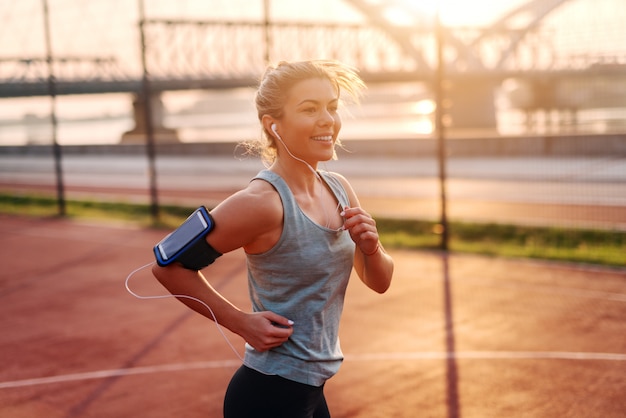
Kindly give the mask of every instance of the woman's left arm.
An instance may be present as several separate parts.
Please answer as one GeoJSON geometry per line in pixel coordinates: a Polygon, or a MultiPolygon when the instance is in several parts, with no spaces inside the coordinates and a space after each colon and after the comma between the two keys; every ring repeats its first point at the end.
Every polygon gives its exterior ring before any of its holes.
{"type": "Polygon", "coordinates": [[[335,174],[342,182],[349,195],[351,206],[343,209],[342,214],[344,218],[344,229],[348,231],[356,246],[354,261],[354,267],[360,279],[370,288],[379,293],[384,293],[389,287],[391,283],[394,267],[393,259],[388,255],[380,242],[375,219],[361,207],[355,192],[343,176],[335,174]]]}
{"type": "Polygon", "coordinates": [[[375,220],[359,206],[355,207],[345,208],[343,212],[345,217],[344,228],[348,230],[352,239],[356,245],[354,260],[354,267],[361,280],[369,287],[373,290],[379,293],[384,293],[390,286],[394,267],[393,260],[386,252],[380,243],[375,220]]]}

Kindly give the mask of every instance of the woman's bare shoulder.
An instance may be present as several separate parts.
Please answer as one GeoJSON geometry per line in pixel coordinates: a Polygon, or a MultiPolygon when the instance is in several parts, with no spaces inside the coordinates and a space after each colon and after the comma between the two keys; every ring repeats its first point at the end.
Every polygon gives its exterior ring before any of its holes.
{"type": "Polygon", "coordinates": [[[281,199],[274,187],[266,181],[255,179],[244,189],[235,193],[211,210],[216,225],[214,230],[211,234],[210,240],[215,249],[219,247],[224,252],[248,245],[261,237],[282,227],[283,212],[281,199]]]}

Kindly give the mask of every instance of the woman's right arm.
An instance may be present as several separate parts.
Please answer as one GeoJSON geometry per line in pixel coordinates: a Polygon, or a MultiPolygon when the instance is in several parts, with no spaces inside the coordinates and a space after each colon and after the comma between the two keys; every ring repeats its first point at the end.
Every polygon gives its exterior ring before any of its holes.
{"type": "MultiPolygon", "coordinates": [[[[201,303],[185,297],[177,298],[185,305],[204,316],[217,322],[240,336],[258,351],[264,351],[280,345],[287,340],[293,331],[289,320],[273,312],[248,313],[239,309],[215,290],[201,272],[186,269],[176,262],[163,268],[155,264],[152,270],[155,277],[172,295],[185,295],[200,300],[211,308],[212,313],[201,303]]],[[[248,188],[231,196],[211,212],[216,225],[206,238],[208,243],[219,252],[225,253],[242,247],[251,252],[262,251],[270,248],[282,231],[282,205],[279,198],[271,186],[261,181],[253,181],[248,188]]]]}

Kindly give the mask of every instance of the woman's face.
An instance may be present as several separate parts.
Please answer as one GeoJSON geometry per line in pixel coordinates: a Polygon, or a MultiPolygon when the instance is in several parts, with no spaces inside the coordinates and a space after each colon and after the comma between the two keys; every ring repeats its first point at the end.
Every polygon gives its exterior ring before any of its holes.
{"type": "Polygon", "coordinates": [[[302,81],[294,85],[288,93],[284,109],[283,116],[277,124],[278,131],[285,144],[293,155],[304,160],[313,165],[320,161],[329,161],[334,155],[334,145],[341,127],[341,120],[337,111],[339,98],[337,90],[327,78],[310,78],[302,81]]]}

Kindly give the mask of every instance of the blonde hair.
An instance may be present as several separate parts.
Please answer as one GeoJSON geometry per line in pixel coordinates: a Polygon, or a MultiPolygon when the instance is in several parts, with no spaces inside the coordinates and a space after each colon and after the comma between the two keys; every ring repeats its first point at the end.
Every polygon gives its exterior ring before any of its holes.
{"type": "MultiPolygon", "coordinates": [[[[281,61],[277,65],[268,67],[262,76],[255,97],[255,103],[259,122],[265,114],[279,120],[283,115],[283,109],[290,91],[293,86],[301,81],[313,78],[324,78],[329,80],[335,87],[339,96],[341,92],[347,93],[349,102],[358,103],[365,86],[355,69],[337,61],[323,60],[308,60],[310,61],[291,62],[281,61]]],[[[254,154],[260,155],[266,164],[271,164],[276,159],[277,149],[273,135],[262,127],[262,139],[246,144],[247,151],[254,154]]],[[[343,102],[347,101],[342,98],[343,102]]]]}

